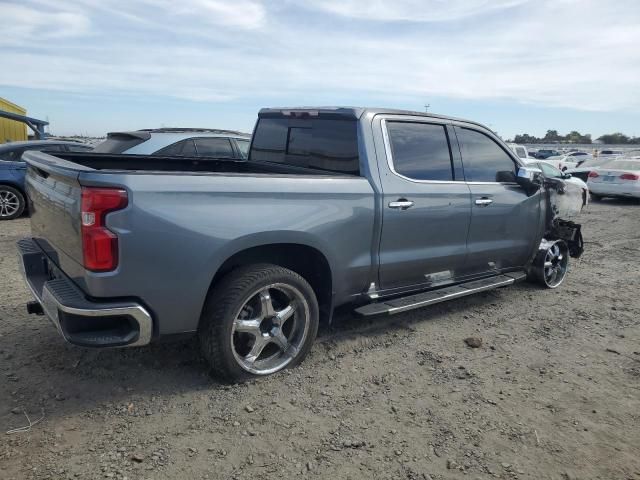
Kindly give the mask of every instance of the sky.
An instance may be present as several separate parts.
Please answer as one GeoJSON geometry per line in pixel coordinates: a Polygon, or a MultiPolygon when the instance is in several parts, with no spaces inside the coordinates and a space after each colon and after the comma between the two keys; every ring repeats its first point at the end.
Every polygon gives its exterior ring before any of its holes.
{"type": "Polygon", "coordinates": [[[101,136],[110,131],[160,127],[200,127],[237,129],[250,132],[261,107],[327,105],[389,107],[432,112],[484,122],[506,139],[523,132],[542,137],[548,128],[567,134],[571,129],[597,136],[616,131],[640,137],[640,0],[317,0],[0,0],[0,95],[28,109],[28,115],[49,120],[51,134],[101,136]]]}

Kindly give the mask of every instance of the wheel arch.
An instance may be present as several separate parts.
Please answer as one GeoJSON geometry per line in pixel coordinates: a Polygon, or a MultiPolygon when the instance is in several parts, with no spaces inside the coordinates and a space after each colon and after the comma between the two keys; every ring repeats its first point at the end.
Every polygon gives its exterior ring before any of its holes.
{"type": "Polygon", "coordinates": [[[334,283],[332,266],[326,255],[318,248],[307,243],[289,242],[278,242],[276,243],[265,243],[249,246],[235,250],[232,254],[228,254],[216,270],[209,287],[208,292],[215,288],[223,277],[238,267],[254,264],[272,264],[287,268],[301,275],[310,285],[316,294],[320,311],[320,320],[330,322],[333,309],[333,289],[334,283]]]}

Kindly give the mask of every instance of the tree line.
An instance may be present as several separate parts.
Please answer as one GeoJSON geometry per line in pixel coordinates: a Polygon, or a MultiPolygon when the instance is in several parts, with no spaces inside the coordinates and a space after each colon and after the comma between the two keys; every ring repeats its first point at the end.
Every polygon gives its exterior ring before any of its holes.
{"type": "MultiPolygon", "coordinates": [[[[514,143],[523,144],[542,144],[557,143],[580,144],[590,144],[594,143],[590,134],[581,135],[578,131],[572,131],[566,135],[560,135],[557,130],[547,130],[545,137],[538,137],[527,134],[527,133],[516,135],[513,140],[514,143]]],[[[602,135],[596,139],[605,144],[640,144],[640,137],[631,137],[619,132],[602,135]]]]}

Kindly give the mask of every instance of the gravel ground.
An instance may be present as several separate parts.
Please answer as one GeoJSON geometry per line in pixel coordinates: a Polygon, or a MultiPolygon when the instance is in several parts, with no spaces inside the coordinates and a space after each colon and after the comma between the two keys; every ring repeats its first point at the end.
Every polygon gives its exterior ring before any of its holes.
{"type": "Polygon", "coordinates": [[[225,386],[211,379],[193,341],[126,350],[92,351],[66,345],[45,318],[26,315],[24,305],[29,298],[14,256],[14,242],[29,232],[28,219],[0,223],[0,479],[126,478],[131,479],[219,478],[446,479],[456,478],[605,479],[640,479],[640,248],[640,204],[613,200],[591,204],[582,219],[588,249],[582,259],[573,262],[569,278],[560,289],[551,291],[524,284],[397,316],[364,321],[342,313],[331,328],[324,328],[311,354],[301,367],[247,385],[225,386]],[[4,431],[28,425],[25,412],[35,424],[30,431],[5,435],[4,431]],[[463,340],[471,335],[482,338],[481,348],[469,348],[463,340]]]}

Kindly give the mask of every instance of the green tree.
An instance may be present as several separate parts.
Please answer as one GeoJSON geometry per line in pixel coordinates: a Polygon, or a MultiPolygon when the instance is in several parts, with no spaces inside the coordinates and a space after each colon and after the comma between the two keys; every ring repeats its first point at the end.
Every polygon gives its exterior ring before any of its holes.
{"type": "Polygon", "coordinates": [[[619,132],[603,135],[597,139],[606,144],[626,144],[630,142],[630,138],[626,135],[619,132]]]}
{"type": "Polygon", "coordinates": [[[561,141],[562,139],[558,133],[557,130],[548,130],[546,133],[545,137],[542,139],[546,142],[553,143],[561,141]]]}

